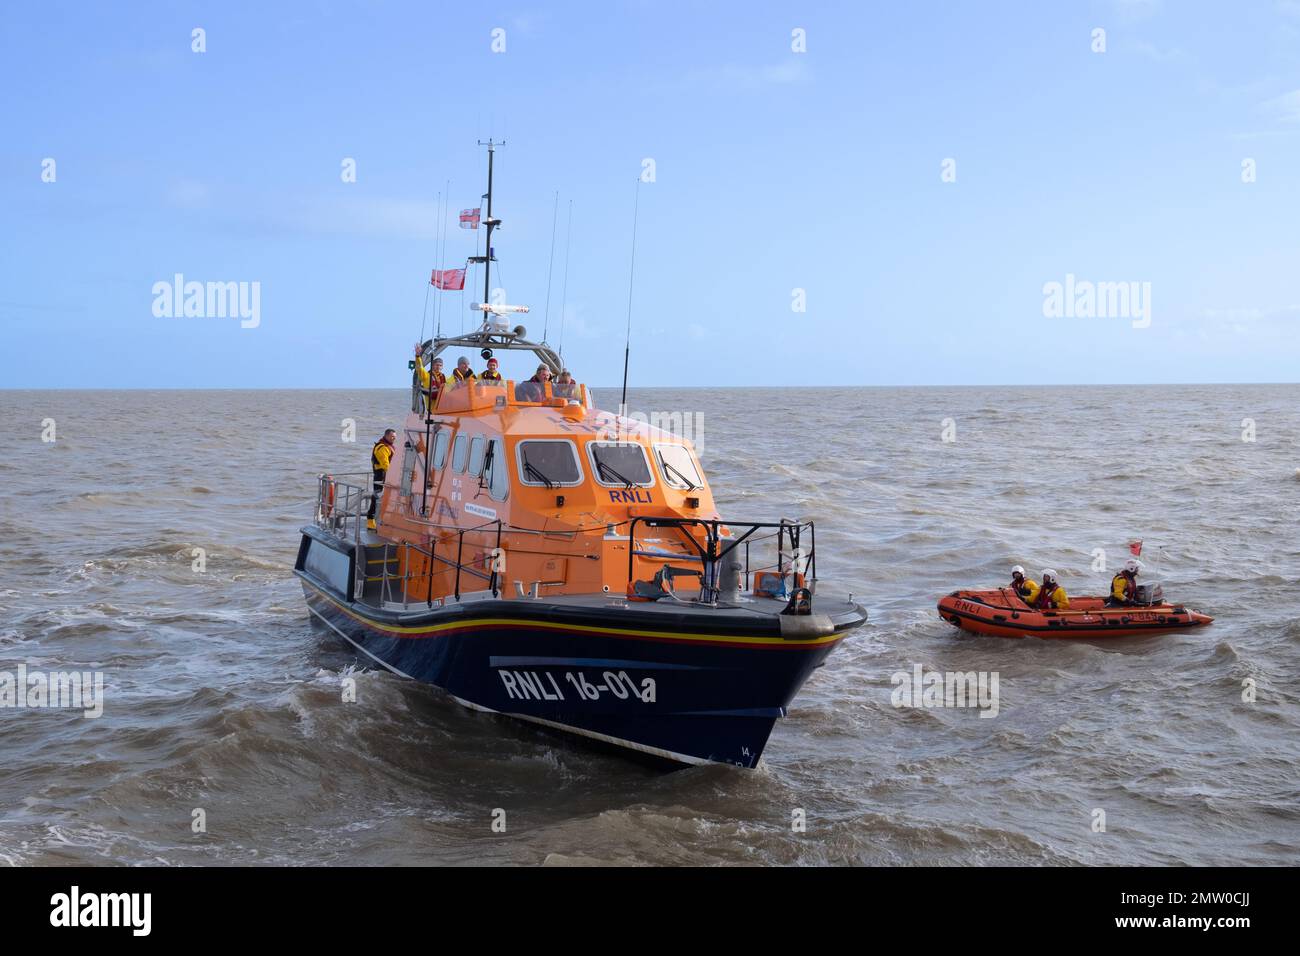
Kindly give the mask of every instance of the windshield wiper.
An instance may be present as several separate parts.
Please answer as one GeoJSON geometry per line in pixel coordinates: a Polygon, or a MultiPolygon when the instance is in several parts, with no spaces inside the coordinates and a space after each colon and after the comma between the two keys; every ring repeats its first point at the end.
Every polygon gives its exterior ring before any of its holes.
{"type": "Polygon", "coordinates": [[[673,473],[683,482],[687,485],[687,489],[691,491],[697,490],[698,487],[678,469],[666,461],[661,458],[661,463],[665,471],[673,473]]]}
{"type": "Polygon", "coordinates": [[[631,489],[635,487],[635,483],[624,476],[615,469],[597,457],[597,466],[603,478],[606,475],[612,475],[615,480],[623,483],[626,489],[631,489]]]}
{"type": "Polygon", "coordinates": [[[525,458],[524,461],[524,470],[526,475],[540,481],[549,489],[554,488],[555,482],[547,476],[525,458]]]}

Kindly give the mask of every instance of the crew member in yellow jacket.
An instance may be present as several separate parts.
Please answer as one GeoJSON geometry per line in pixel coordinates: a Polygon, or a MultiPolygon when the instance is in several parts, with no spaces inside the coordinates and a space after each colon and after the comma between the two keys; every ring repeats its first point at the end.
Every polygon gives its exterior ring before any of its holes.
{"type": "Polygon", "coordinates": [[[446,376],[443,371],[443,361],[440,357],[432,359],[432,370],[426,370],[421,360],[421,353],[417,351],[415,363],[415,369],[421,386],[427,397],[426,409],[431,410],[436,406],[438,397],[446,382],[446,376]]]}
{"type": "Polygon", "coordinates": [[[1141,566],[1135,559],[1129,559],[1125,564],[1122,570],[1113,577],[1111,587],[1111,592],[1106,601],[1107,606],[1130,606],[1137,603],[1137,583],[1136,578],[1141,566]]]}
{"type": "Polygon", "coordinates": [[[383,493],[387,472],[394,452],[396,432],[392,429],[388,429],[372,448],[372,466],[373,480],[371,501],[367,517],[369,530],[376,530],[375,517],[377,506],[383,493]]]}
{"type": "Polygon", "coordinates": [[[1023,566],[1015,565],[1012,569],[1012,577],[1011,586],[1017,595],[1021,597],[1028,606],[1033,606],[1038,596],[1039,588],[1037,584],[1031,580],[1026,578],[1023,566]]]}
{"type": "Polygon", "coordinates": [[[467,357],[461,355],[458,359],[456,368],[453,371],[454,387],[460,387],[474,382],[478,379],[471,367],[467,357]]]}
{"type": "Polygon", "coordinates": [[[1051,569],[1045,569],[1042,573],[1042,583],[1033,605],[1037,609],[1043,610],[1052,609],[1063,610],[1069,608],[1068,596],[1063,588],[1058,584],[1056,572],[1051,569]]]}

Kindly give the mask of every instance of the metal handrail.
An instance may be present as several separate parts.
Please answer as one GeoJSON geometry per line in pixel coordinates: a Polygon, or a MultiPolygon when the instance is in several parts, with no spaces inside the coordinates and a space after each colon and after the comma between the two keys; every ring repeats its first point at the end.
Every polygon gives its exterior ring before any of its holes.
{"type": "MultiPolygon", "coordinates": [[[[810,548],[803,560],[811,582],[816,582],[815,551],[815,526],[813,521],[741,522],[665,516],[637,516],[628,520],[628,584],[634,579],[636,557],[675,560],[672,554],[654,554],[637,549],[636,526],[678,528],[683,541],[695,549],[703,566],[700,601],[716,604],[718,564],[722,558],[744,544],[741,569],[749,590],[751,575],[773,568],[772,564],[752,564],[750,544],[777,539],[776,573],[786,574],[787,539],[792,553],[798,549],[804,531],[809,534],[810,548]],[[705,533],[704,546],[686,528],[701,527],[705,533]],[[723,529],[748,529],[740,534],[721,535],[723,529]],[[771,533],[757,534],[761,529],[770,529],[771,533]]],[[[453,591],[455,600],[460,601],[462,570],[486,581],[494,598],[499,596],[502,581],[494,563],[490,575],[464,564],[464,536],[469,533],[495,534],[498,554],[503,536],[524,534],[555,537],[572,543],[580,534],[608,533],[608,525],[571,531],[541,530],[508,525],[500,518],[470,527],[444,524],[413,516],[406,516],[427,530],[453,532],[457,538],[455,560],[436,554],[437,536],[431,534],[429,550],[410,542],[384,543],[380,601],[397,602],[392,589],[400,582],[402,607],[410,607],[410,582],[416,578],[430,577],[430,591],[425,602],[432,607],[431,579],[433,566],[439,563],[456,568],[453,591]],[[389,572],[389,549],[406,548],[406,571],[398,576],[389,572]],[[411,551],[428,558],[429,568],[426,574],[414,575],[409,571],[411,551]]],[[[367,472],[342,475],[319,475],[315,525],[353,544],[358,558],[355,563],[354,593],[363,594],[366,575],[361,525],[372,491],[367,487],[339,480],[343,477],[370,476],[367,472]],[[327,495],[333,489],[332,501],[327,495]]],[[[560,557],[572,557],[572,552],[543,549],[531,553],[560,557]]]]}
{"type": "MultiPolygon", "coordinates": [[[[785,541],[789,537],[792,553],[797,552],[803,530],[809,530],[811,546],[805,559],[810,581],[815,582],[815,540],[814,521],[796,522],[784,519],[777,523],[765,522],[743,522],[664,516],[636,516],[629,523],[628,583],[633,582],[635,562],[638,552],[636,545],[636,525],[642,523],[649,527],[674,527],[681,531],[683,540],[695,548],[704,566],[699,601],[708,604],[715,604],[720,593],[717,584],[718,566],[721,559],[741,545],[745,545],[742,569],[748,585],[751,572],[749,546],[751,540],[765,540],[773,536],[752,537],[761,528],[776,528],[777,546],[777,572],[784,575],[785,541]],[[685,530],[692,527],[701,527],[705,533],[704,546],[685,530]],[[722,527],[730,531],[733,527],[750,529],[741,534],[728,536],[724,547],[721,532],[722,527]]],[[[756,571],[765,570],[761,565],[756,571]]]]}

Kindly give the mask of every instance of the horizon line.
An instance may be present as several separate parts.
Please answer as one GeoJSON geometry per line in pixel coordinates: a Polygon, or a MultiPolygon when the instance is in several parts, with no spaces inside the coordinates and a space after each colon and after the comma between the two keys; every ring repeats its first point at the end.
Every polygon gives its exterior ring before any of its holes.
{"type": "MultiPolygon", "coordinates": [[[[774,389],[788,390],[803,389],[884,389],[997,388],[1169,388],[1193,386],[1212,387],[1266,387],[1300,385],[1297,381],[1245,382],[1216,381],[1212,382],[1179,382],[1161,383],[1139,382],[1085,383],[1001,383],[981,384],[963,383],[941,384],[840,384],[792,385],[788,384],[710,385],[628,385],[628,389],[717,390],[774,389]]],[[[0,394],[8,392],[46,392],[57,391],[80,392],[135,392],[158,391],[211,392],[232,391],[408,391],[410,386],[160,386],[81,386],[75,387],[53,386],[0,387],[0,394]]],[[[621,384],[608,385],[587,385],[588,389],[621,389],[621,384]]]]}

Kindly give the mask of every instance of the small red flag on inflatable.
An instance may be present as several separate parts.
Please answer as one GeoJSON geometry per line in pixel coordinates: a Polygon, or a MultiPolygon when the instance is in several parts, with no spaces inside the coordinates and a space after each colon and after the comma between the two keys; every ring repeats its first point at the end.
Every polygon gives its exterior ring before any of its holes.
{"type": "Polygon", "coordinates": [[[1142,541],[1138,540],[1129,543],[1128,547],[1132,555],[1136,557],[1140,557],[1142,549],[1142,541]]]}
{"type": "Polygon", "coordinates": [[[441,290],[463,290],[466,271],[463,267],[459,269],[433,270],[431,276],[430,284],[441,290]]]}

